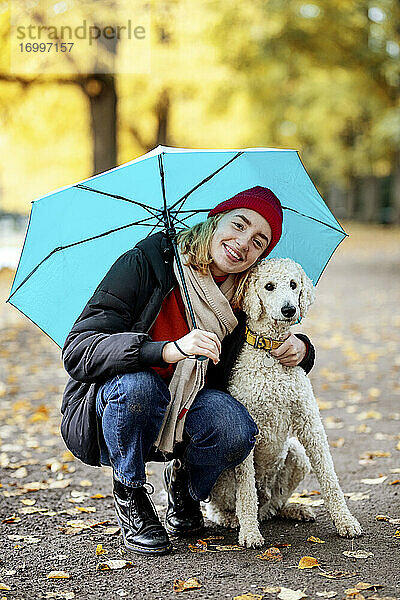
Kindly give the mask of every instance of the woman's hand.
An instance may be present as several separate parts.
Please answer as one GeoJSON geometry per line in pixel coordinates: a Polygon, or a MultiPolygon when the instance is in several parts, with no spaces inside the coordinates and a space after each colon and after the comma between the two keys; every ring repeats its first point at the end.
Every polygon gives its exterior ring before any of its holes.
{"type": "Polygon", "coordinates": [[[306,353],[306,346],[303,341],[292,333],[289,331],[284,341],[277,349],[270,351],[271,355],[278,359],[281,364],[285,366],[297,366],[303,359],[306,353]]]}
{"type": "MultiPolygon", "coordinates": [[[[210,358],[216,365],[219,361],[219,357],[221,350],[221,344],[217,335],[203,330],[196,329],[176,341],[182,351],[189,355],[202,355],[210,358]]],[[[163,360],[168,363],[175,363],[186,358],[177,348],[173,342],[169,342],[164,347],[162,353],[163,360]]]]}

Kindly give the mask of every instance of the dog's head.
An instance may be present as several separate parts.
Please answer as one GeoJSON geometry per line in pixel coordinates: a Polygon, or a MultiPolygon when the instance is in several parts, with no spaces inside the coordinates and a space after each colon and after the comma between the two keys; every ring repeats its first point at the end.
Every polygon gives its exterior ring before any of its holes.
{"type": "Polygon", "coordinates": [[[299,264],[288,258],[271,258],[262,261],[250,272],[243,301],[243,309],[252,321],[259,321],[266,318],[281,322],[286,322],[291,326],[300,318],[303,318],[307,313],[309,308],[315,299],[314,287],[311,281],[299,264]]]}

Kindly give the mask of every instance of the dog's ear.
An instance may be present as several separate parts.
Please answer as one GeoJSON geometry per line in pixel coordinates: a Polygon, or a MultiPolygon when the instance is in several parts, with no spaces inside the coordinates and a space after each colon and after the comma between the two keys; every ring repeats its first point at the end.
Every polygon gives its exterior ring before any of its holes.
{"type": "Polygon", "coordinates": [[[315,299],[315,293],[313,284],[310,278],[306,274],[303,269],[300,265],[298,265],[301,277],[301,288],[300,292],[299,301],[300,314],[301,318],[305,317],[308,311],[310,306],[314,303],[315,299]]]}
{"type": "Polygon", "coordinates": [[[262,315],[264,311],[258,292],[258,284],[259,280],[258,271],[256,267],[250,274],[248,278],[246,283],[246,287],[243,300],[243,311],[249,316],[251,320],[257,321],[262,315]]]}

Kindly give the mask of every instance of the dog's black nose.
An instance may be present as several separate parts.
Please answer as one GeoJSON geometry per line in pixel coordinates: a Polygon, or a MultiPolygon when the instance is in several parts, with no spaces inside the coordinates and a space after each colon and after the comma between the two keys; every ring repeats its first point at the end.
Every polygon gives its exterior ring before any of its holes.
{"type": "Polygon", "coordinates": [[[281,310],[282,313],[285,318],[289,318],[293,317],[296,312],[296,308],[294,306],[287,304],[283,306],[281,310]]]}

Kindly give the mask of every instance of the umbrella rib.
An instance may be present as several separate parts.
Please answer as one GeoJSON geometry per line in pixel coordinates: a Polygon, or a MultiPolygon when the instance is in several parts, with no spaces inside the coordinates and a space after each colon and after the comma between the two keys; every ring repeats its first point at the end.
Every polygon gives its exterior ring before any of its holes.
{"type": "Polygon", "coordinates": [[[227,166],[245,152],[240,151],[233,157],[223,165],[216,170],[201,181],[185,194],[170,207],[170,210],[174,208],[180,203],[184,203],[187,199],[189,195],[193,193],[196,189],[208,181],[227,166]]]}
{"type": "Polygon", "coordinates": [[[342,230],[337,228],[314,217],[307,215],[296,210],[292,208],[281,205],[283,209],[291,211],[304,217],[315,221],[324,225],[325,226],[330,228],[342,234],[348,238],[348,234],[342,230]]]}
{"type": "Polygon", "coordinates": [[[159,212],[158,209],[142,203],[138,201],[134,200],[118,195],[98,190],[82,184],[78,184],[74,187],[90,191],[97,193],[101,195],[108,196],[117,199],[123,200],[137,205],[143,208],[149,212],[154,216],[156,216],[156,213],[159,212]]]}
{"type": "MultiPolygon", "coordinates": [[[[142,224],[146,226],[152,226],[152,224],[144,223],[154,217],[148,217],[136,222],[130,223],[126,225],[119,227],[86,239],[63,246],[56,247],[45,257],[39,262],[33,270],[29,273],[8,298],[7,303],[12,297],[26,282],[36,271],[50,256],[56,252],[67,249],[80,244],[97,239],[104,236],[129,227],[142,224]]],[[[153,228],[153,229],[158,226],[158,222],[153,228]]]]}

